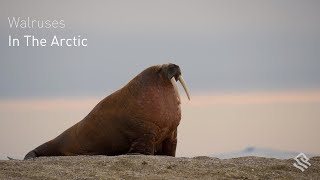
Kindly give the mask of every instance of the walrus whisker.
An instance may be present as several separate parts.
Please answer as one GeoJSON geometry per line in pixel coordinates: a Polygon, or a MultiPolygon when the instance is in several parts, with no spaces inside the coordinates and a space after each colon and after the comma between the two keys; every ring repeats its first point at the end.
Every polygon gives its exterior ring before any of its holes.
{"type": "Polygon", "coordinates": [[[179,81],[184,89],[189,100],[190,102],[190,95],[185,82],[182,76],[180,75],[178,78],[179,81]]]}

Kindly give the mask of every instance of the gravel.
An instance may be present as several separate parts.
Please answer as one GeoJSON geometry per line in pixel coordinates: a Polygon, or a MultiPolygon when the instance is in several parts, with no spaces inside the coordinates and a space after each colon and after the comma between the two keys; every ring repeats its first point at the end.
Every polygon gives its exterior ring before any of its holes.
{"type": "Polygon", "coordinates": [[[178,158],[163,156],[123,155],[124,156],[76,156],[54,157],[42,157],[25,161],[17,160],[4,160],[0,161],[0,179],[85,179],[320,179],[320,157],[314,157],[310,159],[311,166],[303,172],[293,166],[294,159],[282,160],[270,158],[254,157],[246,157],[222,160],[221,159],[202,156],[191,158],[180,157],[178,158]]]}

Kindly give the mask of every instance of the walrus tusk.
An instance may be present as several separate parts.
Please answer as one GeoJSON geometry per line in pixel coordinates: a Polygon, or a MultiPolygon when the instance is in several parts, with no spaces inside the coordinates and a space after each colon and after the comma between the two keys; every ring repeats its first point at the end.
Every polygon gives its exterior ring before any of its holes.
{"type": "Polygon", "coordinates": [[[180,75],[178,78],[178,79],[180,82],[185,91],[187,96],[190,102],[190,97],[189,92],[187,88],[186,84],[182,76],[180,75]]]}

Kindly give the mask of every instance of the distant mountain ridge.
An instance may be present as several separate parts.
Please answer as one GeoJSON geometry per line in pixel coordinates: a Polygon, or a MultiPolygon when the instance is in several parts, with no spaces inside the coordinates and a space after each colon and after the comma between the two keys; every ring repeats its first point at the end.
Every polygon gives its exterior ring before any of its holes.
{"type": "MultiPolygon", "coordinates": [[[[272,149],[267,148],[263,148],[253,147],[250,146],[243,149],[244,150],[230,152],[213,154],[214,155],[209,155],[212,157],[216,157],[222,159],[226,159],[242,157],[249,156],[265,157],[267,158],[286,159],[290,159],[296,157],[301,152],[287,151],[283,151],[272,149]]],[[[316,155],[307,153],[304,154],[309,158],[310,158],[316,155]]]]}

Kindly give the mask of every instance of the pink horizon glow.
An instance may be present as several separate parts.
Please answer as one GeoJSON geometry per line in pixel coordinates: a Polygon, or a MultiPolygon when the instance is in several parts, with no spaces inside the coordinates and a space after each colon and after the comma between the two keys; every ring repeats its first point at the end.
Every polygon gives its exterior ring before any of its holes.
{"type": "MultiPolygon", "coordinates": [[[[191,101],[189,101],[185,95],[181,91],[180,94],[182,100],[182,104],[186,106],[197,107],[217,105],[256,105],[263,104],[286,103],[316,103],[320,102],[320,90],[315,91],[291,91],[269,92],[236,93],[224,94],[213,94],[195,95],[191,95],[191,101]]],[[[104,97],[97,97],[94,96],[90,97],[72,97],[48,98],[26,99],[0,100],[0,109],[23,110],[29,109],[38,110],[63,109],[82,109],[93,108],[97,103],[101,101],[104,97]]]]}

